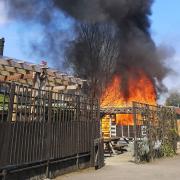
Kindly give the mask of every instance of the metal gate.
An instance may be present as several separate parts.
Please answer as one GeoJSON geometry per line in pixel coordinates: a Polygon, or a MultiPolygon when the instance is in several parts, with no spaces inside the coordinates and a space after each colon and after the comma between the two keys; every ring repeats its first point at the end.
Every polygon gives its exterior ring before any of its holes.
{"type": "Polygon", "coordinates": [[[146,160],[149,161],[155,158],[172,155],[176,152],[177,136],[176,129],[177,131],[176,116],[174,109],[169,107],[157,106],[153,106],[151,105],[134,102],[133,105],[134,127],[134,136],[135,140],[134,145],[134,149],[135,161],[137,162],[146,160]]]}
{"type": "Polygon", "coordinates": [[[47,170],[51,163],[59,162],[73,159],[77,160],[77,166],[79,166],[79,159],[86,157],[90,163],[94,158],[92,153],[94,146],[94,140],[100,138],[99,104],[97,100],[78,95],[58,93],[36,89],[22,85],[0,82],[0,148],[1,146],[0,155],[0,176],[4,170],[26,167],[39,166],[47,166],[47,170]]]}

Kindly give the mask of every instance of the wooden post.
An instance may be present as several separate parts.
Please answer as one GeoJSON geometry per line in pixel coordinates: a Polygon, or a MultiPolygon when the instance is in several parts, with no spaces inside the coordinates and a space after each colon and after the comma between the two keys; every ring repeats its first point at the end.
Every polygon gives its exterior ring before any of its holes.
{"type": "Polygon", "coordinates": [[[18,106],[18,99],[19,91],[16,89],[20,88],[16,86],[14,92],[14,97],[13,108],[12,121],[16,121],[17,119],[17,112],[18,108],[17,110],[18,106]]]}
{"type": "Polygon", "coordinates": [[[147,105],[147,108],[148,118],[149,116],[148,121],[148,127],[149,125],[148,129],[149,131],[148,136],[149,134],[148,140],[149,148],[149,152],[150,158],[149,156],[150,159],[148,160],[152,161],[153,159],[153,146],[152,142],[153,144],[152,133],[152,127],[155,128],[152,126],[152,122],[153,123],[151,118],[150,115],[150,107],[151,106],[147,105]]]}
{"type": "Polygon", "coordinates": [[[176,154],[177,148],[178,135],[177,132],[178,134],[177,120],[175,112],[175,110],[173,107],[170,111],[171,115],[171,121],[173,132],[173,140],[172,138],[173,144],[173,149],[176,154]]]}
{"type": "Polygon", "coordinates": [[[134,126],[134,151],[135,161],[137,164],[138,160],[138,151],[137,136],[137,126],[136,111],[136,104],[137,103],[133,102],[133,112],[134,126]]]}

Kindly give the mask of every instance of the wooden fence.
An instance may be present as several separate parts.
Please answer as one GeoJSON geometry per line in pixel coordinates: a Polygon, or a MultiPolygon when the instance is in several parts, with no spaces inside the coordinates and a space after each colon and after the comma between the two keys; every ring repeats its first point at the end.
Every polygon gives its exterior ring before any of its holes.
{"type": "Polygon", "coordinates": [[[102,166],[104,162],[103,155],[102,157],[103,151],[101,147],[102,144],[100,136],[99,105],[97,100],[92,99],[77,95],[72,95],[50,92],[52,91],[45,91],[31,88],[27,86],[0,82],[0,148],[1,146],[0,155],[0,169],[1,175],[5,175],[9,169],[14,169],[26,166],[32,166],[40,163],[45,165],[47,171],[46,173],[48,177],[48,170],[51,163],[58,161],[68,160],[72,158],[76,159],[78,167],[79,158],[88,156],[91,166],[102,166]],[[95,152],[95,142],[99,141],[99,150],[95,152]],[[98,156],[98,165],[96,161],[97,161],[97,154],[98,156]]]}
{"type": "Polygon", "coordinates": [[[149,161],[155,158],[157,158],[165,156],[170,156],[176,153],[177,143],[177,125],[176,114],[174,108],[161,106],[153,106],[148,104],[144,104],[136,102],[134,102],[133,105],[134,126],[135,150],[135,161],[137,162],[145,160],[149,161]]]}

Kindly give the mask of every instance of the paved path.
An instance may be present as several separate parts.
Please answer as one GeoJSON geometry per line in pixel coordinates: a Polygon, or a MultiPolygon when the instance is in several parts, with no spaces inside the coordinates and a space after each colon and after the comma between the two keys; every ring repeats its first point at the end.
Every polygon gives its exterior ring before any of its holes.
{"type": "Polygon", "coordinates": [[[175,156],[177,157],[172,158],[157,160],[153,163],[137,165],[129,161],[128,157],[131,157],[126,154],[125,155],[121,155],[106,159],[106,165],[105,167],[101,169],[96,171],[93,169],[89,169],[73,173],[72,173],[56,178],[56,180],[180,180],[180,156],[175,156]]]}

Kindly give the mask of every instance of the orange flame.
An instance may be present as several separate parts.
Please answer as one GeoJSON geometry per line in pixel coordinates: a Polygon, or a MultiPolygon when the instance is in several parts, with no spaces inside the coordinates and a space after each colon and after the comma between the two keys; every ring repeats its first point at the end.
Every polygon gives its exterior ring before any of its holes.
{"type": "MultiPolygon", "coordinates": [[[[142,71],[138,71],[136,76],[135,78],[133,74],[129,74],[128,78],[127,87],[128,85],[127,92],[128,90],[126,98],[121,88],[122,84],[122,80],[121,76],[117,75],[114,76],[112,81],[105,90],[101,98],[101,107],[105,108],[108,107],[114,107],[118,108],[119,107],[123,107],[132,106],[132,102],[134,101],[154,105],[156,105],[156,98],[157,100],[156,91],[154,85],[150,78],[142,71]]],[[[123,114],[119,115],[116,115],[116,120],[118,124],[127,125],[133,125],[133,118],[132,114],[123,114]]]]}

